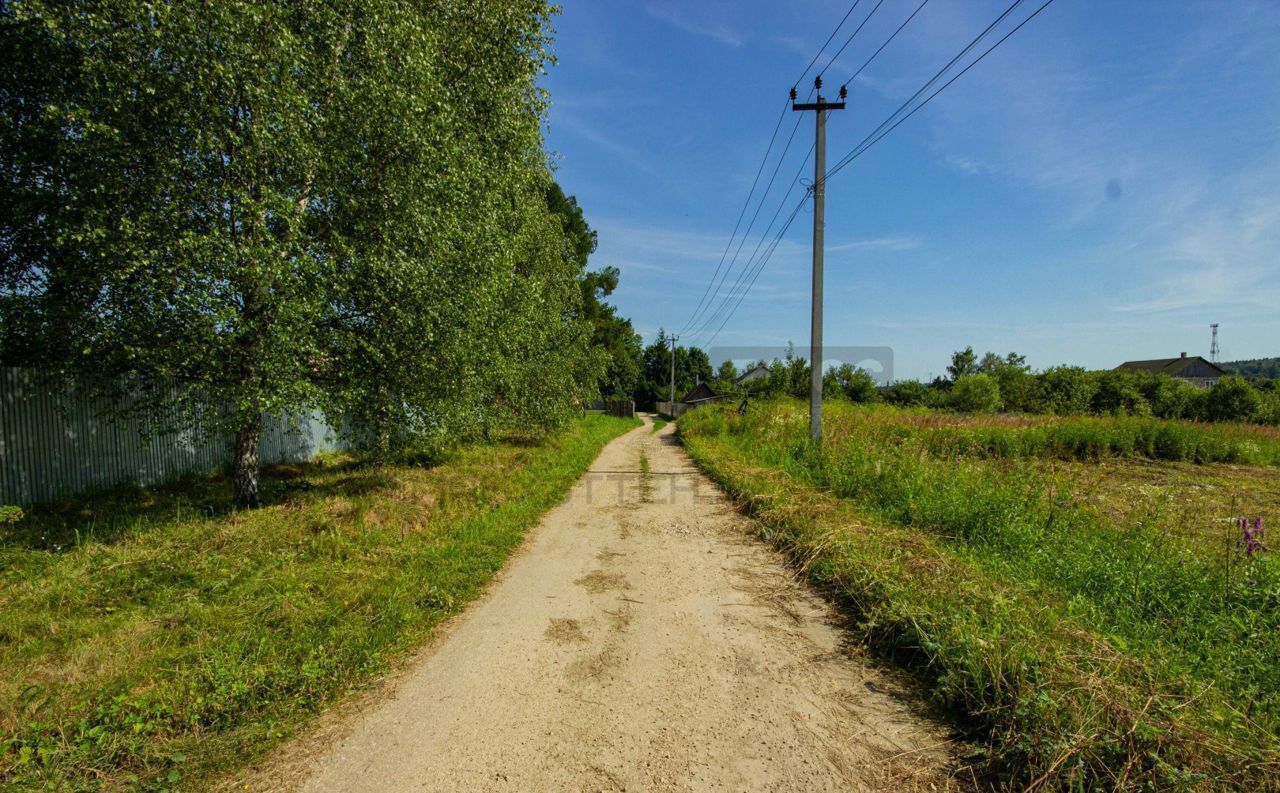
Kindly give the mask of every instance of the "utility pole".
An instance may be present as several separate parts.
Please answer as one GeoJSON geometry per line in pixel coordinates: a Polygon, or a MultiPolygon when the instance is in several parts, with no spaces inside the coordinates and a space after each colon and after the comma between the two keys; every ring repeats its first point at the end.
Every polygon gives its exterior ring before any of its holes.
{"type": "Polygon", "coordinates": [[[822,427],[822,414],[823,274],[824,236],[824,203],[826,160],[826,113],[830,110],[844,110],[847,89],[844,85],[839,90],[840,102],[826,102],[821,94],[822,80],[820,74],[814,82],[817,95],[815,103],[796,103],[797,92],[794,86],[790,92],[793,111],[815,111],[815,174],[813,187],[814,209],[812,276],[810,420],[811,441],[816,445],[821,443],[822,427]]]}
{"type": "Polygon", "coordinates": [[[676,342],[678,341],[679,336],[670,336],[671,343],[670,394],[669,410],[672,418],[676,418],[675,412],[674,387],[676,342]]]}

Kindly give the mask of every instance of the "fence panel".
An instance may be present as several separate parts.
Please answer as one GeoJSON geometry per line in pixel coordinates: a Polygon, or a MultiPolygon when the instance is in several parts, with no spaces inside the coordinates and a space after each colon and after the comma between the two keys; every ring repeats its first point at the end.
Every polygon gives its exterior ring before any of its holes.
{"type": "MultiPolygon", "coordinates": [[[[212,472],[230,461],[232,444],[230,436],[206,436],[188,430],[145,437],[143,425],[137,420],[103,416],[106,405],[72,389],[53,395],[36,392],[31,376],[20,368],[0,367],[0,503],[28,504],[76,493],[128,483],[155,484],[188,474],[212,472]]],[[[317,453],[341,448],[336,433],[317,415],[309,414],[267,420],[260,448],[262,462],[297,462],[307,460],[317,453]]]]}

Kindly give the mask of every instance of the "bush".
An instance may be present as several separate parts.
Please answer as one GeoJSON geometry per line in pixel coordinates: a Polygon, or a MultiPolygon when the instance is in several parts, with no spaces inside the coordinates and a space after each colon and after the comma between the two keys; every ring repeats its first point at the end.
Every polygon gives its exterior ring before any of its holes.
{"type": "Polygon", "coordinates": [[[997,382],[1003,409],[1007,411],[1027,413],[1041,412],[1041,395],[1037,378],[1023,367],[1010,365],[1001,365],[991,370],[991,375],[997,382]]]}
{"type": "Polygon", "coordinates": [[[927,401],[929,396],[929,390],[927,386],[916,380],[905,380],[897,382],[885,389],[884,396],[885,401],[898,406],[908,407],[924,405],[927,401]]]}
{"type": "Polygon", "coordinates": [[[1172,419],[1195,418],[1199,412],[1203,390],[1184,380],[1163,375],[1154,375],[1145,377],[1140,383],[1140,389],[1150,408],[1151,414],[1159,418],[1172,419]]]}
{"type": "Polygon", "coordinates": [[[1146,416],[1151,414],[1151,408],[1139,386],[1140,378],[1135,373],[1124,370],[1112,370],[1103,372],[1097,375],[1097,389],[1093,396],[1092,403],[1093,412],[1104,415],[1123,415],[1146,416]]]}
{"type": "Polygon", "coordinates": [[[1040,391],[1040,402],[1046,411],[1058,415],[1078,415],[1086,413],[1090,410],[1094,394],[1097,387],[1095,381],[1084,368],[1070,366],[1059,366],[1048,369],[1038,376],[1040,391]]]}
{"type": "Polygon", "coordinates": [[[1261,413],[1263,406],[1262,394],[1239,375],[1230,375],[1220,379],[1208,390],[1205,400],[1205,418],[1211,421],[1252,421],[1261,413]]]}
{"type": "Polygon", "coordinates": [[[834,396],[842,396],[856,403],[871,403],[879,400],[879,396],[876,383],[869,373],[860,368],[856,368],[848,364],[844,364],[839,367],[828,370],[824,378],[824,391],[828,391],[834,396]]]}
{"type": "Polygon", "coordinates": [[[976,374],[961,377],[957,380],[950,395],[950,407],[963,412],[995,412],[1001,408],[1001,397],[999,385],[996,380],[986,374],[976,374]]]}

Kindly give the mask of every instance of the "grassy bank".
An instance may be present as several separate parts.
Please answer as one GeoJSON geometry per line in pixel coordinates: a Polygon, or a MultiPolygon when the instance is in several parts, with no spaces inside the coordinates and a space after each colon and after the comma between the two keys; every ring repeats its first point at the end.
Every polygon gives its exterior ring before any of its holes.
{"type": "Polygon", "coordinates": [[[907,438],[937,457],[1042,458],[1070,460],[1096,460],[1115,457],[1206,463],[1223,463],[1280,466],[1280,431],[1273,427],[1244,424],[1210,424],[1142,417],[1121,417],[973,416],[920,409],[883,409],[865,414],[876,418],[860,423],[861,428],[888,436],[881,439],[907,438]]]}
{"type": "Polygon", "coordinates": [[[433,626],[475,597],[542,513],[559,501],[607,441],[640,422],[591,415],[553,441],[500,443],[462,449],[437,467],[363,466],[340,460],[270,470],[265,485],[269,506],[250,512],[225,512],[231,486],[222,478],[194,480],[154,491],[122,492],[36,509],[0,538],[0,784],[13,790],[196,790],[207,786],[210,777],[261,756],[327,703],[367,680],[423,639],[433,626]]]}
{"type": "MultiPolygon", "coordinates": [[[[809,449],[804,406],[786,402],[761,406],[744,418],[730,411],[697,411],[681,421],[680,432],[695,460],[757,513],[773,540],[790,551],[816,581],[834,593],[862,628],[869,643],[922,675],[937,702],[955,713],[990,747],[982,763],[995,780],[1060,789],[1277,789],[1280,776],[1277,731],[1280,720],[1280,570],[1269,554],[1242,555],[1227,517],[1276,505],[1232,502],[1203,536],[1178,525],[1187,513],[1172,508],[1168,493],[1128,494],[1126,510],[1109,509],[1098,488],[1085,488],[1079,472],[1087,465],[1026,464],[1027,449],[1048,448],[1038,440],[1018,439],[978,455],[971,444],[940,444],[937,432],[988,432],[945,426],[954,417],[834,404],[828,414],[823,452],[809,449]]],[[[1037,432],[1037,422],[988,422],[1002,433],[1037,432]]],[[[1256,468],[1258,480],[1273,478],[1274,469],[1256,468]]],[[[1214,466],[1200,466],[1205,478],[1217,476],[1214,466]]],[[[1107,419],[1091,419],[1105,436],[1107,419]]],[[[1229,427],[1215,443],[1233,440],[1229,427]]]]}

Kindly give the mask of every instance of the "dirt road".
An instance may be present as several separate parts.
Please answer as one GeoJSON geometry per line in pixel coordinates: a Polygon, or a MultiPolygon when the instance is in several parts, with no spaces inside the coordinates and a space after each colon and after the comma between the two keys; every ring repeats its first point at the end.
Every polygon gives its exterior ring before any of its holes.
{"type": "Polygon", "coordinates": [[[485,599],[470,609],[380,704],[355,718],[307,769],[298,789],[312,793],[335,791],[892,790],[946,788],[947,740],[889,680],[848,651],[826,605],[793,581],[781,560],[750,534],[749,524],[692,464],[666,428],[655,434],[648,423],[611,443],[562,504],[547,515],[485,599]],[[652,474],[641,477],[643,456],[652,474]]]}

